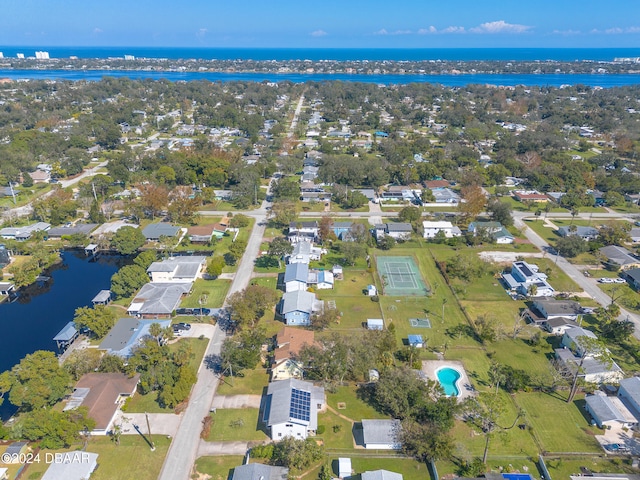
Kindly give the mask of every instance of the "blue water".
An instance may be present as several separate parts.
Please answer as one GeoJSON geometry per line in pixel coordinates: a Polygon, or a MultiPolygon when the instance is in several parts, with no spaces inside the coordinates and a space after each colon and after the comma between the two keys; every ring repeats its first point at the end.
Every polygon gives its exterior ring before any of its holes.
{"type": "Polygon", "coordinates": [[[71,56],[82,58],[98,58],[121,57],[128,55],[144,58],[227,60],[242,59],[265,60],[374,60],[414,61],[427,60],[446,60],[459,61],[482,60],[528,61],[539,60],[572,61],[590,60],[599,61],[611,61],[616,57],[640,57],[640,48],[418,48],[412,49],[400,48],[396,49],[380,48],[263,48],[181,48],[159,47],[87,47],[41,46],[0,46],[0,51],[7,57],[16,57],[16,53],[22,53],[26,56],[35,56],[35,50],[48,51],[51,58],[67,58],[71,56]]]}
{"type": "MultiPolygon", "coordinates": [[[[21,290],[19,299],[12,303],[0,303],[0,315],[2,330],[0,338],[0,372],[9,369],[21,360],[24,356],[37,350],[49,350],[56,351],[56,344],[52,339],[66,323],[73,319],[75,308],[90,305],[92,299],[100,289],[109,289],[111,277],[126,260],[121,257],[102,256],[97,262],[89,262],[83,252],[62,252],[62,262],[44,273],[52,278],[42,286],[34,285],[21,290]]],[[[16,409],[6,400],[0,407],[0,418],[7,419],[16,409]]]]}
{"type": "Polygon", "coordinates": [[[187,81],[204,80],[215,82],[243,81],[248,82],[291,82],[295,83],[331,81],[359,82],[381,84],[433,83],[453,87],[459,87],[471,84],[485,84],[505,86],[514,85],[543,86],[582,85],[607,88],[640,84],[640,75],[628,74],[495,74],[433,75],[408,74],[404,75],[387,75],[375,74],[367,75],[345,74],[249,73],[149,71],[59,70],[20,70],[0,69],[0,78],[20,79],[86,81],[100,81],[104,76],[123,77],[133,79],[165,79],[171,81],[187,81]]]}
{"type": "Polygon", "coordinates": [[[443,388],[446,395],[449,396],[459,396],[460,392],[456,385],[461,376],[459,372],[452,368],[445,367],[438,370],[436,374],[439,382],[443,388]]]}

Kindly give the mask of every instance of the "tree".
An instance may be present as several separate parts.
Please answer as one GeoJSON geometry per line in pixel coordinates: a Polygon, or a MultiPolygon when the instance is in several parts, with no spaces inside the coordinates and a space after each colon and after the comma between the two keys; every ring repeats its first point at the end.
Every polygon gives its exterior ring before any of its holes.
{"type": "Polygon", "coordinates": [[[608,367],[612,366],[613,361],[608,350],[602,341],[597,338],[590,337],[582,335],[577,338],[575,344],[571,347],[580,355],[580,359],[575,366],[576,367],[572,374],[572,379],[570,392],[566,403],[571,403],[576,395],[578,388],[578,380],[583,375],[583,366],[586,359],[591,358],[608,367]]]}
{"type": "Polygon", "coordinates": [[[290,223],[295,221],[299,212],[299,203],[292,201],[278,201],[273,204],[271,212],[272,214],[272,222],[277,226],[288,227],[290,223]]]}
{"type": "Polygon", "coordinates": [[[475,218],[484,210],[487,200],[480,186],[476,185],[461,188],[462,201],[459,205],[459,212],[466,218],[475,218]]]}
{"type": "Polygon", "coordinates": [[[101,364],[102,354],[98,349],[88,348],[84,349],[75,350],[68,356],[63,364],[64,369],[70,374],[74,381],[79,380],[84,374],[96,371],[98,370],[101,364]]]}
{"type": "Polygon", "coordinates": [[[249,217],[243,214],[236,214],[230,219],[229,223],[229,227],[234,228],[242,228],[246,227],[250,224],[250,220],[249,217]]]}
{"type": "Polygon", "coordinates": [[[88,411],[86,407],[79,408],[62,412],[49,409],[38,409],[21,416],[18,424],[18,428],[23,438],[33,441],[39,441],[40,448],[55,449],[67,448],[80,439],[80,433],[89,432],[95,428],[95,421],[88,416],[88,411]]]}
{"type": "Polygon", "coordinates": [[[324,215],[321,219],[319,223],[318,230],[318,236],[322,244],[328,241],[336,241],[336,236],[334,232],[333,227],[334,222],[333,218],[328,215],[324,215]]]}
{"type": "Polygon", "coordinates": [[[260,359],[262,345],[266,340],[265,331],[261,328],[251,330],[247,329],[237,333],[234,337],[228,338],[223,343],[220,355],[221,367],[231,375],[238,375],[242,370],[255,368],[260,359]]]}
{"type": "Polygon", "coordinates": [[[185,186],[178,186],[168,194],[168,202],[169,200],[168,211],[169,217],[172,222],[183,223],[196,223],[197,209],[200,204],[200,200],[194,196],[192,188],[185,186]]]}
{"type": "Polygon", "coordinates": [[[150,280],[145,269],[137,265],[128,265],[123,267],[111,277],[111,291],[119,298],[128,297],[134,293],[150,280]]]}
{"type": "Polygon", "coordinates": [[[272,255],[278,259],[278,268],[281,268],[281,261],[284,256],[290,255],[293,251],[293,245],[284,237],[276,237],[270,242],[268,250],[268,255],[272,255]]]}
{"type": "Polygon", "coordinates": [[[323,330],[327,328],[338,320],[338,312],[336,309],[324,308],[319,313],[315,314],[311,317],[311,328],[315,330],[323,330]]]}
{"type": "Polygon", "coordinates": [[[433,380],[423,380],[410,368],[396,368],[382,374],[375,386],[374,397],[379,409],[392,417],[401,419],[410,418],[415,418],[429,399],[440,396],[439,387],[433,380]]]}
{"type": "Polygon", "coordinates": [[[384,235],[383,237],[378,239],[377,242],[377,246],[382,250],[389,250],[395,246],[396,244],[396,240],[392,237],[388,235],[384,235]]]}
{"type": "Polygon", "coordinates": [[[111,240],[111,246],[119,253],[123,255],[130,255],[137,252],[139,248],[143,246],[146,242],[146,238],[140,229],[130,226],[124,226],[117,230],[114,234],[111,240]]]}
{"type": "Polygon", "coordinates": [[[424,423],[420,423],[412,419],[406,419],[402,424],[398,437],[402,445],[402,451],[406,454],[411,455],[422,462],[430,462],[450,458],[454,449],[454,444],[451,437],[446,430],[431,422],[424,423]]]}
{"type": "Polygon", "coordinates": [[[77,329],[89,329],[97,339],[104,337],[115,324],[116,314],[110,309],[103,305],[96,305],[92,308],[88,307],[82,307],[75,310],[74,321],[77,329]]]}
{"type": "Polygon", "coordinates": [[[503,395],[485,392],[481,392],[477,397],[468,399],[465,405],[467,413],[467,421],[478,430],[485,435],[485,446],[482,461],[486,464],[490,443],[495,433],[505,431],[514,427],[523,413],[519,412],[512,425],[508,427],[503,427],[498,424],[501,417],[505,412],[506,408],[503,395]]]}
{"type": "Polygon", "coordinates": [[[411,223],[415,222],[421,218],[421,213],[420,209],[414,206],[407,206],[402,209],[398,214],[400,220],[407,223],[411,223]]]}
{"type": "Polygon", "coordinates": [[[625,243],[630,241],[630,237],[629,233],[631,229],[631,224],[627,222],[614,222],[616,223],[611,223],[600,228],[598,232],[598,241],[604,245],[622,245],[625,243]]]}
{"type": "Polygon", "coordinates": [[[282,466],[301,471],[314,464],[324,457],[324,447],[317,442],[312,438],[302,439],[298,439],[288,436],[282,440],[277,442],[273,442],[273,448],[272,463],[276,465],[282,466]]]}
{"type": "Polygon", "coordinates": [[[225,261],[223,256],[215,256],[211,257],[207,263],[207,267],[206,272],[209,276],[214,277],[218,277],[222,273],[223,269],[226,265],[225,261]]]}
{"type": "Polygon", "coordinates": [[[25,411],[41,409],[54,404],[64,397],[70,386],[71,378],[68,372],[61,367],[54,352],[39,350],[31,354],[27,355],[8,372],[8,379],[10,385],[9,402],[25,411]]]}
{"type": "Polygon", "coordinates": [[[258,285],[250,285],[243,291],[234,293],[229,299],[229,307],[231,311],[231,319],[240,327],[253,327],[258,320],[262,317],[268,308],[272,308],[275,304],[277,300],[276,292],[272,289],[258,285]]]}
{"type": "Polygon", "coordinates": [[[168,191],[164,185],[156,185],[148,183],[150,184],[139,185],[138,187],[141,193],[139,200],[139,202],[143,209],[145,215],[153,219],[157,216],[160,215],[168,203],[169,199],[168,191]]]}
{"type": "Polygon", "coordinates": [[[572,258],[588,250],[588,243],[577,235],[569,235],[559,238],[556,242],[556,249],[559,255],[570,258],[572,258]]]}
{"type": "Polygon", "coordinates": [[[339,251],[347,263],[353,266],[358,258],[363,258],[366,254],[367,251],[365,245],[355,242],[341,242],[339,245],[339,251]]]}
{"type": "Polygon", "coordinates": [[[151,264],[157,260],[157,252],[154,250],[145,250],[147,251],[140,252],[134,259],[133,263],[145,269],[146,270],[151,264]]]}
{"type": "Polygon", "coordinates": [[[503,202],[497,199],[494,199],[488,203],[487,207],[487,211],[493,221],[500,222],[504,226],[509,226],[513,225],[514,221],[512,215],[512,208],[509,203],[503,202]]]}
{"type": "Polygon", "coordinates": [[[614,319],[603,325],[601,329],[603,335],[610,340],[616,343],[622,343],[629,339],[633,333],[635,328],[633,322],[627,320],[619,321],[614,319]]]}
{"type": "Polygon", "coordinates": [[[344,198],[345,199],[341,202],[341,206],[346,209],[356,209],[362,207],[368,203],[368,198],[361,192],[354,190],[350,190],[344,198]]]}
{"type": "Polygon", "coordinates": [[[245,251],[247,246],[247,240],[236,239],[236,241],[231,243],[229,247],[229,253],[233,259],[233,265],[239,259],[241,258],[245,251]]]}

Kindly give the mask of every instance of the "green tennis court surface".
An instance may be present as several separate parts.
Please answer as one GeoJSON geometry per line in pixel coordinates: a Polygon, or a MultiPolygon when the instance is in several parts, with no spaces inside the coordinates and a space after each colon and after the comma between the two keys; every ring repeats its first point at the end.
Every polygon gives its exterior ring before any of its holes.
{"type": "Polygon", "coordinates": [[[409,320],[411,327],[422,328],[431,328],[431,325],[430,320],[426,319],[422,319],[413,318],[409,319],[409,320]]]}
{"type": "Polygon", "coordinates": [[[378,271],[383,287],[383,294],[391,296],[410,296],[427,295],[429,291],[413,258],[412,257],[396,256],[389,257],[379,256],[376,258],[378,271]]]}

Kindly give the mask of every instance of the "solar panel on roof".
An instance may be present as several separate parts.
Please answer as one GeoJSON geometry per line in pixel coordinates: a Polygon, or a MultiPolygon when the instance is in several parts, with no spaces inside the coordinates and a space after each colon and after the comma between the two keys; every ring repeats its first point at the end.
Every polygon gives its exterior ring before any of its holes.
{"type": "Polygon", "coordinates": [[[292,389],[289,416],[291,418],[308,422],[310,419],[310,404],[311,400],[310,396],[310,392],[302,391],[294,388],[292,389]]]}

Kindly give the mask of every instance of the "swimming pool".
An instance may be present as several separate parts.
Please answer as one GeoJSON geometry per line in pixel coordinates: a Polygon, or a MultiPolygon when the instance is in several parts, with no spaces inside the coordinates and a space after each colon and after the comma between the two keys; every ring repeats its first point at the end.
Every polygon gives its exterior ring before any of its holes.
{"type": "Polygon", "coordinates": [[[449,396],[459,396],[460,392],[457,386],[457,382],[461,377],[461,375],[456,369],[448,367],[444,367],[436,370],[436,375],[439,382],[443,388],[446,395],[449,396]]]}

